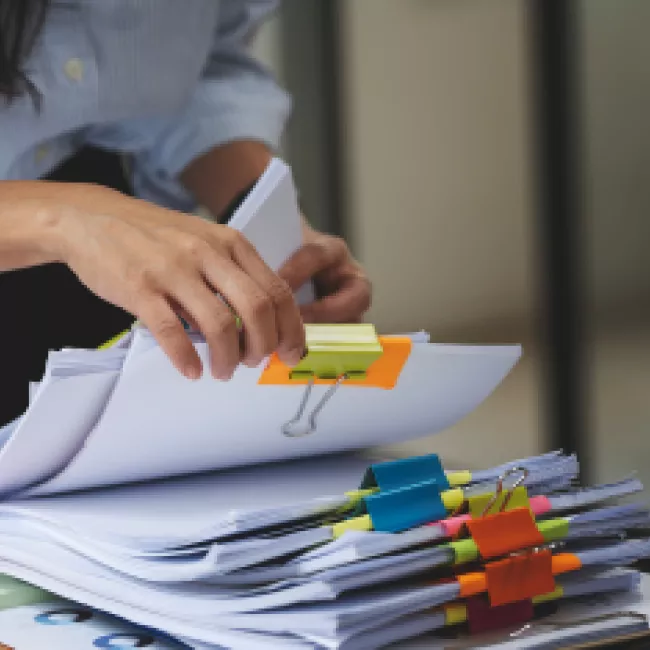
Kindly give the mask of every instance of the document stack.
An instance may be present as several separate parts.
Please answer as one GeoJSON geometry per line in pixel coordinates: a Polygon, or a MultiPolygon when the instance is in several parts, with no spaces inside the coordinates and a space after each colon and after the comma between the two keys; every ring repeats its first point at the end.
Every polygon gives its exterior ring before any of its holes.
{"type": "MultiPolygon", "coordinates": [[[[230,382],[185,380],[175,371],[148,331],[137,326],[102,350],[63,350],[51,353],[42,381],[33,387],[27,413],[0,432],[0,575],[0,645],[18,650],[145,647],[155,649],[365,649],[401,647],[428,634],[422,647],[501,647],[555,648],[649,632],[643,606],[647,586],[633,564],[650,556],[649,510],[626,499],[644,488],[633,476],[612,484],[578,488],[579,459],[557,451],[477,471],[448,469],[435,454],[403,459],[372,458],[367,449],[434,433],[454,424],[486,399],[519,360],[520,346],[449,346],[432,344],[424,333],[379,337],[371,325],[307,327],[307,355],[291,370],[273,356],[258,368],[239,368],[230,382]],[[619,598],[598,618],[574,613],[584,596],[619,598]],[[549,612],[572,617],[549,624],[549,612]]],[[[275,269],[300,245],[300,222],[290,171],[276,159],[233,220],[275,269]]],[[[209,350],[199,334],[189,333],[204,363],[209,350]]],[[[298,297],[309,300],[309,286],[298,297]]]]}

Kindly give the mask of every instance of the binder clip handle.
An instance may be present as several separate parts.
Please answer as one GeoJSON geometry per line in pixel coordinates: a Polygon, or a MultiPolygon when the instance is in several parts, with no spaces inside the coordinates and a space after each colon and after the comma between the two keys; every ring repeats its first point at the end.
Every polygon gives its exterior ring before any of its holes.
{"type": "Polygon", "coordinates": [[[498,479],[495,494],[486,505],[480,516],[482,517],[486,516],[494,505],[500,498],[504,491],[504,483],[508,476],[520,474],[519,477],[508,490],[504,498],[500,508],[500,512],[505,512],[515,489],[524,483],[529,474],[529,470],[523,467],[514,467],[509,469],[502,475],[498,479]]]}
{"type": "Polygon", "coordinates": [[[340,385],[348,378],[347,374],[342,374],[337,379],[328,389],[320,400],[313,409],[310,414],[307,421],[307,426],[303,427],[298,426],[302,418],[315,382],[314,376],[311,377],[304,392],[298,409],[294,417],[282,426],[282,431],[285,436],[294,438],[309,435],[315,432],[317,425],[316,419],[320,412],[332,397],[340,385]]]}

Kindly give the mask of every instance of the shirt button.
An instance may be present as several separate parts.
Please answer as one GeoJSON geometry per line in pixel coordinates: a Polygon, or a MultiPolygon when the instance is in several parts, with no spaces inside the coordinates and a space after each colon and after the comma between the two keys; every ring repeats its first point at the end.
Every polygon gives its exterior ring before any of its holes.
{"type": "Polygon", "coordinates": [[[84,65],[82,60],[78,58],[71,58],[65,63],[64,67],[64,71],[67,77],[71,80],[76,82],[80,82],[83,80],[84,72],[84,65]]]}
{"type": "Polygon", "coordinates": [[[45,145],[40,145],[36,150],[35,155],[35,159],[37,163],[41,163],[45,161],[49,154],[49,148],[45,145]]]}

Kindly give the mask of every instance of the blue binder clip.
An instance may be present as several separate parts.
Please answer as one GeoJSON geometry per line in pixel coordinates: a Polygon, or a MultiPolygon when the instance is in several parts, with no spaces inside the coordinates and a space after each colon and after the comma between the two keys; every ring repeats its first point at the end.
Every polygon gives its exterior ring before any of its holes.
{"type": "Polygon", "coordinates": [[[435,481],[441,491],[449,489],[450,485],[439,457],[435,454],[420,456],[394,460],[373,464],[367,470],[361,486],[362,489],[378,487],[381,491],[394,490],[419,483],[435,481]]]}

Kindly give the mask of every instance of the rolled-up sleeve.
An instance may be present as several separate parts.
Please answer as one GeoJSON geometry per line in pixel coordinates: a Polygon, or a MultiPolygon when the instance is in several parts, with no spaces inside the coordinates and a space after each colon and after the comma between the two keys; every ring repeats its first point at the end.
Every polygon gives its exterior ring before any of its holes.
{"type": "Polygon", "coordinates": [[[196,207],[194,199],[180,184],[178,177],[191,161],[218,146],[242,139],[264,142],[271,150],[277,150],[291,107],[290,96],[279,87],[272,76],[250,53],[250,43],[259,26],[277,6],[278,2],[265,0],[222,0],[213,45],[201,78],[188,104],[174,119],[156,120],[149,125],[155,132],[151,146],[134,154],[132,161],[132,177],[136,194],[142,198],[176,209],[190,211],[196,207]]]}

